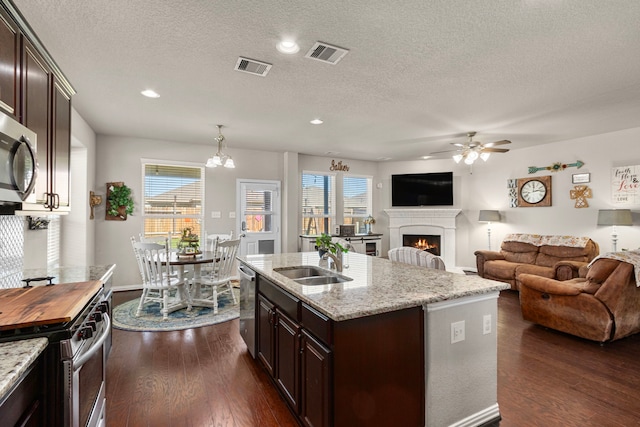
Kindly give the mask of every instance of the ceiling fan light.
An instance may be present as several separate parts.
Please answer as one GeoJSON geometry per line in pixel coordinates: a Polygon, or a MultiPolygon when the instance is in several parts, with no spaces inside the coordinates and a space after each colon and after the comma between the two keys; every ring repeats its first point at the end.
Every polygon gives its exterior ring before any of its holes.
{"type": "Polygon", "coordinates": [[[479,155],[477,151],[470,151],[467,156],[467,158],[471,160],[471,163],[478,159],[479,155]]]}
{"type": "Polygon", "coordinates": [[[462,160],[463,156],[464,155],[458,154],[454,155],[453,156],[453,160],[457,163],[458,163],[462,160]]]}
{"type": "Polygon", "coordinates": [[[487,161],[489,159],[490,155],[490,153],[488,152],[483,152],[480,154],[480,158],[484,161],[487,161]]]}
{"type": "Polygon", "coordinates": [[[464,163],[468,165],[472,165],[474,163],[475,159],[470,156],[466,156],[464,160],[464,163]]]}

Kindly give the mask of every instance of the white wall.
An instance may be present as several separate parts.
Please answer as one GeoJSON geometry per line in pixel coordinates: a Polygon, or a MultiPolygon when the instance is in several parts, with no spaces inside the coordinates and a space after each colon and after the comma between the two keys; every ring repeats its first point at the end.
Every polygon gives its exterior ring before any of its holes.
{"type": "MultiPolygon", "coordinates": [[[[626,208],[639,211],[640,205],[614,205],[611,201],[611,169],[615,166],[640,165],[640,150],[636,147],[640,138],[640,128],[593,136],[525,149],[514,150],[504,154],[494,154],[487,162],[477,161],[471,174],[468,166],[454,163],[452,159],[381,163],[379,168],[383,181],[381,208],[390,208],[390,175],[398,173],[429,172],[454,170],[454,207],[463,210],[457,218],[457,266],[475,266],[474,250],[487,248],[486,224],[478,223],[478,211],[482,209],[498,209],[501,213],[503,222],[492,224],[492,249],[496,249],[506,234],[514,232],[587,236],[599,243],[602,253],[610,250],[610,227],[600,227],[596,225],[598,209],[626,208]],[[507,189],[507,179],[552,175],[552,207],[510,208],[507,189]],[[592,190],[594,198],[588,199],[589,207],[578,209],[574,207],[575,201],[570,199],[570,191],[574,186],[571,181],[571,175],[580,172],[590,172],[592,181],[587,184],[592,190]],[[572,163],[578,160],[586,163],[581,169],[571,168],[558,172],[541,171],[534,174],[528,174],[528,166],[547,166],[557,162],[572,163]]],[[[618,248],[640,248],[640,212],[634,212],[634,227],[618,227],[618,248]]],[[[388,239],[383,239],[383,252],[387,250],[384,246],[388,239]]]]}
{"type": "MultiPolygon", "coordinates": [[[[204,164],[216,148],[208,145],[111,136],[98,136],[97,147],[96,190],[99,194],[106,195],[106,183],[122,181],[131,188],[136,206],[133,214],[125,221],[105,221],[105,202],[96,211],[96,264],[116,263],[117,267],[114,273],[114,287],[133,287],[140,284],[140,280],[130,242],[130,236],[136,236],[143,231],[143,222],[141,214],[142,181],[141,159],[168,160],[204,164]]],[[[227,232],[235,228],[235,219],[229,217],[229,213],[236,211],[236,178],[274,180],[283,181],[283,153],[242,150],[230,148],[229,152],[233,157],[236,165],[235,169],[218,168],[206,169],[205,198],[204,204],[205,216],[204,228],[209,232],[227,232]],[[216,219],[211,218],[211,211],[221,212],[221,218],[216,219]]]]}

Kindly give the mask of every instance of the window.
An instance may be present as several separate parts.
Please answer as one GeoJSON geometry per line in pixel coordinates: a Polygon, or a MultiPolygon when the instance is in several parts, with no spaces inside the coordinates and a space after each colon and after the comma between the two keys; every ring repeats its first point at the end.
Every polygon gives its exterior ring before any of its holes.
{"type": "Polygon", "coordinates": [[[166,236],[169,232],[172,237],[172,246],[176,246],[183,229],[189,227],[194,234],[201,235],[201,225],[203,221],[204,167],[200,166],[188,166],[181,164],[143,162],[144,186],[144,205],[143,209],[144,223],[144,236],[149,238],[166,236]]]}
{"type": "Polygon", "coordinates": [[[344,175],[343,180],[343,204],[344,208],[343,215],[344,224],[349,224],[360,225],[360,229],[355,229],[356,233],[363,232],[365,218],[372,213],[372,178],[363,176],[344,175]]]}
{"type": "Polygon", "coordinates": [[[314,235],[324,233],[331,233],[332,226],[335,221],[335,176],[333,175],[309,172],[302,172],[302,233],[314,235]]]}

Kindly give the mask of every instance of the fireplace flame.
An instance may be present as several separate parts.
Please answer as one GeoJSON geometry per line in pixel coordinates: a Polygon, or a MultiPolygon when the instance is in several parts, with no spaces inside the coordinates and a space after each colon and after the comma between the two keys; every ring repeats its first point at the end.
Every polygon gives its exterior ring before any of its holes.
{"type": "Polygon", "coordinates": [[[430,243],[425,239],[419,239],[415,242],[414,247],[422,250],[437,249],[439,245],[430,243]]]}

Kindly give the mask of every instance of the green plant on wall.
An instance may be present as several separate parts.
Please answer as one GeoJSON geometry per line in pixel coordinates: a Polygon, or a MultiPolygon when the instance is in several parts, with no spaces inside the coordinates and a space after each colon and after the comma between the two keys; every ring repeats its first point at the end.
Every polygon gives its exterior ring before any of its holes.
{"type": "Polygon", "coordinates": [[[127,215],[132,215],[134,208],[134,202],[131,193],[131,189],[123,184],[121,186],[113,185],[109,187],[107,215],[120,218],[125,220],[127,215]],[[125,209],[118,209],[122,207],[125,209]]]}

